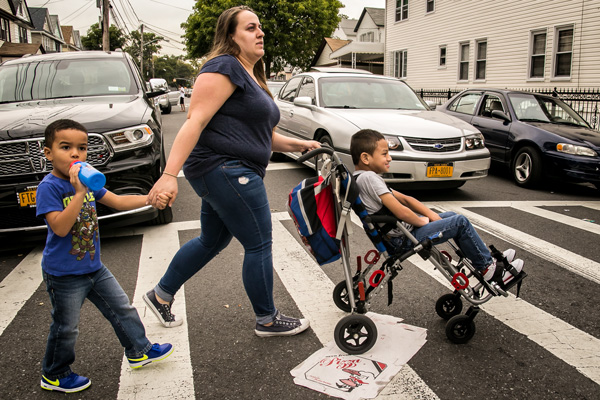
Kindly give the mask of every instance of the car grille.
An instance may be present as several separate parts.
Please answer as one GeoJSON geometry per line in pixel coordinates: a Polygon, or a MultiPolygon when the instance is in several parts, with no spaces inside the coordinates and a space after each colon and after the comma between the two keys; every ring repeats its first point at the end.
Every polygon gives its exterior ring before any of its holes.
{"type": "Polygon", "coordinates": [[[457,151],[461,149],[462,142],[462,138],[458,137],[457,138],[439,139],[427,139],[412,137],[403,137],[413,149],[417,151],[426,152],[441,153],[457,151]]]}
{"type": "MultiPolygon", "coordinates": [[[[0,177],[5,177],[23,174],[38,173],[49,172],[52,168],[52,163],[46,159],[43,152],[44,140],[40,138],[15,141],[0,142],[0,177]]],[[[102,135],[94,134],[88,134],[88,155],[86,161],[95,166],[102,166],[108,163],[111,157],[110,147],[102,135]]]]}

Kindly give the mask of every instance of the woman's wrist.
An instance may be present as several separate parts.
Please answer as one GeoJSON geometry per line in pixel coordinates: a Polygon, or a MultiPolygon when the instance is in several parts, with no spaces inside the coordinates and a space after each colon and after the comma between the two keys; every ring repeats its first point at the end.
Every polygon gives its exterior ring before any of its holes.
{"type": "Polygon", "coordinates": [[[168,173],[170,172],[163,171],[163,173],[161,174],[169,176],[176,178],[177,178],[177,175],[176,174],[168,173]]]}

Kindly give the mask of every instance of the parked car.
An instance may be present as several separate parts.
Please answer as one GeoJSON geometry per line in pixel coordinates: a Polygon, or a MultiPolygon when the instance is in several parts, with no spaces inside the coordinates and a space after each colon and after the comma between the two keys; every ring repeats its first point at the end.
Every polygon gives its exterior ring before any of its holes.
{"type": "Polygon", "coordinates": [[[153,78],[149,80],[151,87],[152,91],[164,91],[165,93],[157,97],[158,104],[160,108],[162,113],[169,114],[172,110],[172,106],[177,106],[179,102],[180,93],[178,89],[173,86],[169,86],[166,80],[161,78],[153,78]]]}
{"type": "Polygon", "coordinates": [[[516,184],[523,187],[534,187],[547,179],[556,178],[573,182],[590,182],[600,189],[600,132],[592,129],[586,121],[564,102],[556,97],[527,92],[495,89],[469,89],[458,94],[437,110],[462,119],[471,124],[482,132],[493,161],[506,165],[510,168],[516,184]]]}
{"type": "MultiPolygon", "coordinates": [[[[36,188],[45,175],[53,168],[43,154],[45,126],[58,119],[73,119],[83,124],[89,132],[88,162],[104,173],[107,179],[105,187],[117,194],[147,194],[160,175],[165,162],[159,111],[154,106],[151,98],[163,92],[146,92],[146,85],[128,53],[91,51],[56,53],[23,57],[0,64],[0,236],[7,237],[20,233],[25,237],[43,233],[46,228],[43,221],[35,216],[36,188]]],[[[125,212],[118,212],[98,203],[98,215],[102,226],[124,225],[147,221],[155,224],[168,223],[173,219],[170,207],[160,211],[148,206],[125,212]]]]}
{"type": "MultiPolygon", "coordinates": [[[[301,73],[291,78],[281,90],[275,100],[281,112],[281,119],[275,131],[287,136],[315,140],[331,145],[340,155],[343,162],[351,168],[353,164],[349,153],[351,136],[362,128],[376,129],[387,138],[392,160],[389,173],[382,175],[388,183],[404,183],[403,187],[448,188],[462,186],[466,181],[486,177],[490,163],[490,155],[483,142],[483,137],[479,131],[461,120],[436,111],[431,111],[406,83],[395,78],[376,75],[361,70],[317,68],[314,72],[301,73]]],[[[294,158],[299,158],[299,153],[287,153],[294,158]]]]}
{"type": "Polygon", "coordinates": [[[277,95],[282,87],[285,85],[286,81],[272,80],[267,80],[267,85],[273,96],[277,95]]]}

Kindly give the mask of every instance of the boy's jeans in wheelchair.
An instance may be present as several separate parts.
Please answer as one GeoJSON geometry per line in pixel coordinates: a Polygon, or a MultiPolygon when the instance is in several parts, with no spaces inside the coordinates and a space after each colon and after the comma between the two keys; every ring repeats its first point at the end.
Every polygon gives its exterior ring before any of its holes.
{"type": "Polygon", "coordinates": [[[128,297],[110,271],[103,265],[98,271],[83,275],[53,276],[43,272],[43,276],[52,305],[52,320],[42,367],[44,376],[52,380],[66,377],[72,372],[70,366],[75,360],[75,346],[79,331],[80,311],[86,298],[91,301],[111,324],[121,344],[125,349],[126,356],[132,358],[141,357],[151,349],[152,345],[146,337],[145,330],[137,311],[130,303],[128,297]]]}
{"type": "Polygon", "coordinates": [[[242,270],[242,278],[246,292],[251,302],[259,324],[266,324],[272,321],[277,312],[273,300],[272,224],[270,208],[263,180],[251,169],[243,165],[238,161],[227,161],[202,177],[188,181],[202,200],[200,220],[201,224],[201,235],[191,240],[181,247],[174,257],[155,290],[159,297],[169,302],[183,284],[201,269],[222,250],[227,246],[233,237],[239,240],[245,251],[242,270]]]}
{"type": "MultiPolygon", "coordinates": [[[[464,254],[472,263],[475,268],[480,270],[484,269],[493,262],[490,252],[467,218],[460,214],[453,212],[445,212],[440,214],[441,220],[431,222],[422,227],[414,228],[411,233],[419,242],[439,232],[443,234],[440,243],[453,239],[464,254]]],[[[399,238],[392,238],[392,242],[396,245],[401,245],[403,250],[408,250],[411,245],[410,241],[404,237],[399,238]]]]}

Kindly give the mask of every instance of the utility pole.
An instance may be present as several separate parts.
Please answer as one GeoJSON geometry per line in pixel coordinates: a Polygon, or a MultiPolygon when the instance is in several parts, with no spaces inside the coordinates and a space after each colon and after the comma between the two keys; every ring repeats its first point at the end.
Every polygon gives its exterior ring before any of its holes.
{"type": "Polygon", "coordinates": [[[140,37],[140,52],[141,56],[140,67],[142,78],[145,81],[143,65],[144,65],[144,29],[143,31],[144,26],[145,25],[141,24],[140,29],[141,34],[140,37]]]}
{"type": "Polygon", "coordinates": [[[110,51],[109,30],[109,0],[102,0],[102,30],[103,34],[102,41],[102,47],[103,51],[110,51]]]}

